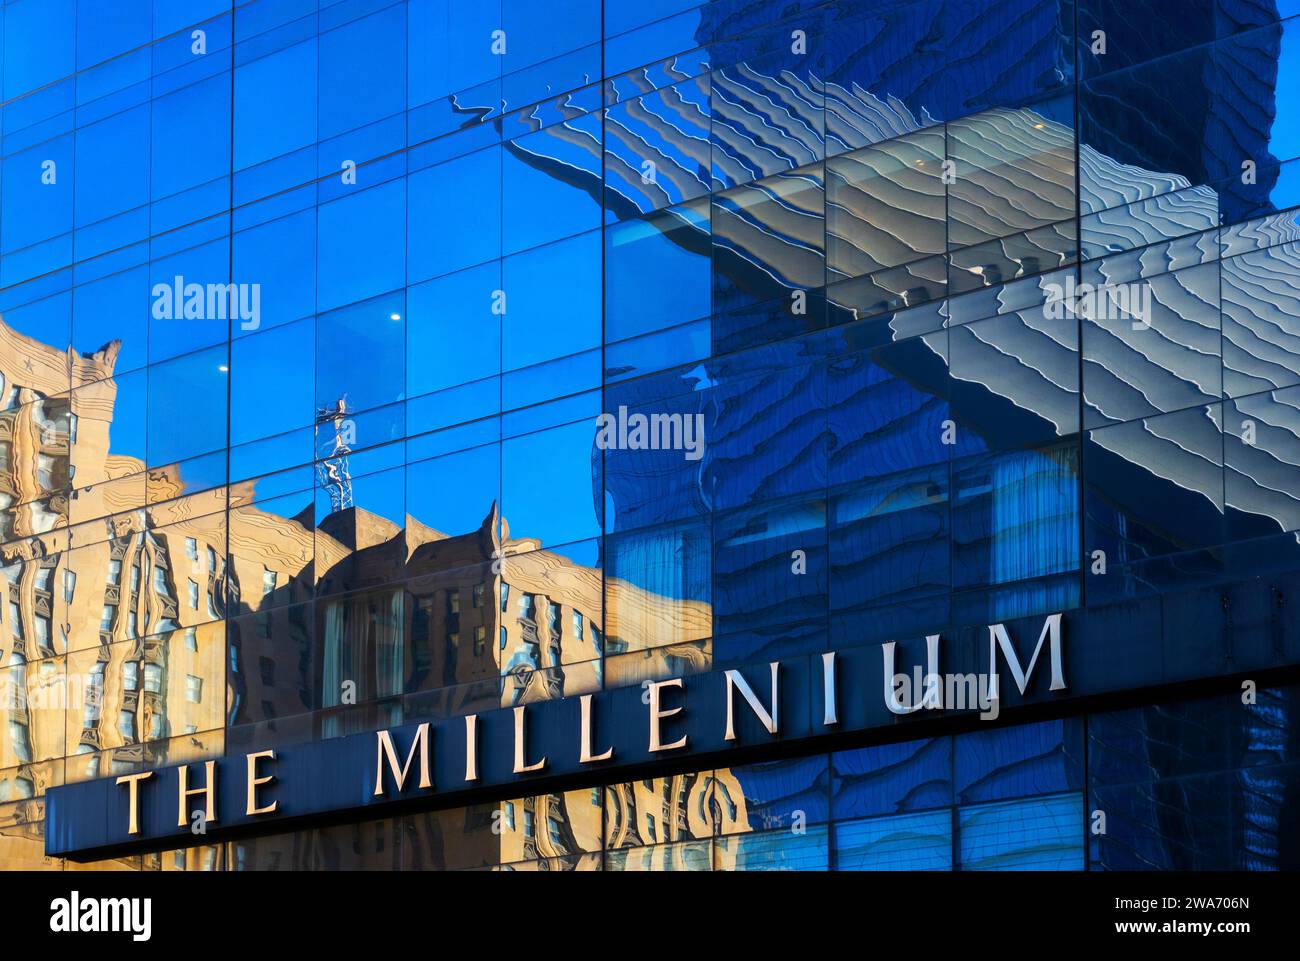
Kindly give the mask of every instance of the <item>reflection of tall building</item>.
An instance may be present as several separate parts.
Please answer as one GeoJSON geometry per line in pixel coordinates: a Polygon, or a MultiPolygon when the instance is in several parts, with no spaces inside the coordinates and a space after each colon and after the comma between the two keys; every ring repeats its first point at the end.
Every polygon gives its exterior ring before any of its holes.
{"type": "MultiPolygon", "coordinates": [[[[588,4],[589,27],[544,35],[545,61],[493,63],[492,82],[454,93],[399,65],[423,43],[465,39],[411,6],[381,4],[264,33],[232,25],[234,86],[260,76],[268,99],[308,115],[271,138],[254,110],[207,117],[200,84],[153,83],[153,103],[79,111],[92,126],[72,136],[78,172],[112,171],[121,193],[82,177],[65,216],[5,164],[3,267],[9,322],[58,332],[60,292],[75,343],[141,330],[86,355],[0,327],[0,721],[0,864],[40,865],[43,792],[64,781],[556,697],[663,676],[1059,610],[1107,619],[1105,606],[1250,574],[1296,570],[1300,455],[1300,232],[1279,162],[1297,151],[1275,95],[1295,69],[1293,36],[1274,0],[1221,0],[1215,5],[914,0],[906,3],[712,4],[663,20],[588,4]],[[189,239],[221,225],[211,239],[218,273],[252,263],[268,288],[268,330],[140,325],[133,278],[206,259],[189,239]],[[709,443],[698,460],[641,449],[583,451],[568,390],[612,405],[702,418],[709,443]],[[1063,279],[1149,288],[1151,322],[1050,314],[1046,291],[1063,279]],[[302,190],[294,171],[324,171],[330,144],[376,144],[389,124],[430,141],[382,158],[344,189],[302,190]],[[588,467],[599,523],[556,524],[579,545],[542,544],[519,518],[586,501],[588,467]],[[458,340],[428,326],[476,316],[492,274],[515,310],[458,340]],[[139,107],[159,131],[182,115],[215,120],[200,137],[130,137],[139,107]],[[226,174],[243,199],[231,216],[190,223],[200,193],[221,207],[226,174]],[[323,97],[357,62],[372,65],[364,98],[323,97]],[[201,367],[214,377],[191,425],[184,393],[201,367]],[[601,75],[565,38],[601,36],[601,75]],[[284,70],[299,50],[328,50],[314,70],[284,70]],[[527,277],[562,294],[520,298],[527,277]],[[1094,26],[1112,41],[1105,56],[1087,50],[1094,26]],[[358,444],[352,417],[385,427],[358,444]],[[164,223],[167,240],[137,243],[164,223]]],[[[1294,862],[1294,690],[1089,715],[755,763],[145,855],[144,867],[638,869],[811,865],[899,867],[1283,865],[1294,862]],[[1112,811],[1110,836],[1087,841],[1085,801],[1112,811]]],[[[1205,593],[1207,627],[1221,606],[1226,653],[1134,632],[1135,665],[1153,651],[1166,677],[1206,676],[1288,642],[1285,582],[1205,593]]],[[[49,98],[6,68],[15,137],[49,98]]],[[[106,91],[122,60],[94,64],[76,43],[77,91],[106,91]]],[[[55,51],[30,61],[65,77],[55,51]]]]}
{"type": "MultiPolygon", "coordinates": [[[[588,691],[601,687],[604,654],[638,652],[614,669],[629,679],[707,667],[708,606],[659,598],[625,582],[602,583],[601,571],[579,565],[531,540],[510,538],[507,524],[492,506],[478,531],[448,537],[407,515],[405,528],[357,507],[328,515],[314,531],[300,518],[272,516],[253,504],[231,509],[230,561],[234,584],[260,584],[261,593],[242,589],[232,616],[233,714],[235,720],[266,720],[408,694],[414,712],[454,713],[588,691]],[[605,639],[606,603],[625,612],[619,629],[605,639]],[[310,612],[300,602],[311,595],[313,577],[331,591],[310,612]]],[[[346,730],[329,721],[326,733],[346,730]]]]}
{"type": "Polygon", "coordinates": [[[225,685],[221,651],[225,536],[221,494],[118,512],[125,487],[115,481],[134,476],[140,488],[151,487],[159,501],[178,490],[176,479],[166,468],[145,474],[141,461],[108,454],[113,407],[115,342],[88,357],[46,346],[0,323],[0,380],[4,385],[0,415],[0,526],[6,540],[0,550],[5,589],[0,645],[0,686],[7,723],[0,728],[0,806],[10,809],[3,820],[40,821],[40,796],[51,785],[221,751],[225,685]]]}
{"type": "MultiPolygon", "coordinates": [[[[176,466],[146,469],[141,459],[109,452],[114,410],[116,342],[87,357],[41,344],[1,323],[0,512],[5,599],[0,635],[6,724],[0,727],[0,812],[0,859],[39,861],[41,794],[52,785],[221,754],[230,726],[252,725],[263,740],[336,736],[415,716],[487,709],[599,689],[612,672],[620,683],[708,667],[708,605],[662,598],[516,536],[491,503],[478,530],[450,537],[406,515],[403,525],[338,499],[337,479],[330,477],[330,509],[317,524],[310,500],[288,516],[260,498],[255,481],[191,492],[176,466]]],[[[560,857],[601,849],[601,805],[574,805],[566,795],[511,802],[515,825],[487,835],[491,857],[560,857]]],[[[160,867],[222,866],[224,847],[201,847],[160,860],[160,867]]]]}

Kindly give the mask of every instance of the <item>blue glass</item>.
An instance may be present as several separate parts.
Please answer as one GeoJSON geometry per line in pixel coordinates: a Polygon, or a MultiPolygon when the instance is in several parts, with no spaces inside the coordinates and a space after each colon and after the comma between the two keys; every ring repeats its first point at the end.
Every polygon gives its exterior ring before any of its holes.
{"type": "Polygon", "coordinates": [[[867,352],[847,353],[828,362],[828,422],[834,440],[829,461],[829,478],[832,485],[902,471],[913,467],[945,462],[950,458],[952,447],[943,443],[944,424],[949,418],[947,395],[947,335],[932,335],[904,341],[867,352]]]}
{"type": "Polygon", "coordinates": [[[598,346],[601,338],[600,293],[601,240],[599,232],[592,232],[507,258],[502,265],[503,284],[509,300],[503,319],[503,345],[502,364],[505,369],[525,366],[598,346]]]}
{"type": "MultiPolygon", "coordinates": [[[[789,624],[825,619],[828,584],[825,501],[819,499],[768,503],[757,507],[715,516],[713,562],[714,586],[713,607],[715,630],[718,635],[744,631],[773,635],[789,624]]],[[[718,638],[714,656],[740,660],[744,647],[718,638]]]]}
{"type": "Polygon", "coordinates": [[[397,181],[353,194],[320,207],[318,212],[317,253],[317,309],[323,311],[401,287],[404,279],[405,249],[405,181],[397,181]]]}
{"type": "Polygon", "coordinates": [[[499,148],[493,147],[423,170],[410,176],[408,202],[415,213],[407,222],[408,250],[408,283],[448,273],[499,258],[501,251],[501,164],[499,148]]]}
{"type": "MultiPolygon", "coordinates": [[[[72,342],[85,354],[93,353],[113,341],[117,341],[115,369],[123,372],[146,364],[149,299],[148,271],[145,266],[122,271],[78,286],[73,293],[72,342]]],[[[6,321],[21,329],[18,311],[10,311],[6,321]]]]}
{"type": "Polygon", "coordinates": [[[148,370],[148,393],[149,401],[147,446],[149,466],[164,466],[221,448],[227,441],[227,416],[225,398],[229,373],[226,348],[222,346],[151,366],[148,370]],[[186,415],[183,420],[175,416],[173,404],[184,404],[186,415]]]}
{"type": "Polygon", "coordinates": [[[857,1],[834,5],[827,31],[827,155],[844,152],[934,124],[947,118],[944,83],[945,51],[934,39],[944,33],[945,2],[936,0],[881,6],[857,1]],[[883,122],[872,120],[872,106],[879,101],[889,105],[883,122]]]}
{"type": "Polygon", "coordinates": [[[1080,870],[1084,861],[1084,838],[1083,797],[1076,793],[1038,799],[969,806],[958,809],[959,854],[961,870],[1080,870]]]}
{"type": "Polygon", "coordinates": [[[684,523],[607,537],[603,559],[607,582],[606,598],[608,638],[615,651],[637,650],[710,636],[711,632],[711,589],[709,530],[702,525],[684,523]],[[664,625],[654,612],[660,603],[655,596],[675,601],[674,622],[664,625]]]}
{"type": "MultiPolygon", "coordinates": [[[[608,38],[605,43],[605,73],[612,77],[669,57],[688,52],[708,41],[700,36],[703,30],[701,18],[708,5],[699,11],[693,10],[660,19],[639,28],[614,36],[618,26],[629,23],[630,19],[606,19],[605,32],[608,38]]],[[[674,6],[681,5],[683,0],[671,0],[674,6]]]]}
{"type": "Polygon", "coordinates": [[[886,817],[840,823],[833,826],[834,870],[849,871],[905,870],[952,870],[952,817],[948,810],[886,817]]]}
{"type": "MultiPolygon", "coordinates": [[[[948,658],[982,653],[987,624],[1086,607],[1089,619],[1163,617],[1164,629],[1135,638],[1127,671],[1178,681],[1285,662],[1292,649],[1300,422],[1300,128],[1292,115],[1300,5],[1233,0],[728,0],[319,3],[315,0],[13,0],[3,5],[0,249],[0,567],[19,586],[39,553],[38,584],[20,656],[58,672],[61,654],[173,636],[172,608],[231,641],[204,690],[229,695],[224,728],[187,732],[186,751],[278,744],[897,639],[909,661],[938,632],[948,658]],[[107,561],[143,546],[170,562],[129,631],[107,561]],[[1094,311],[1065,293],[1085,284],[1140,301],[1143,317],[1094,311]],[[212,608],[188,593],[210,545],[212,608]],[[58,565],[80,573],[75,602],[58,600],[58,565]],[[1182,625],[1211,618],[1223,635],[1186,641],[1182,625]],[[340,703],[344,677],[360,683],[357,708],[340,703]],[[40,423],[40,450],[9,429],[40,423]],[[248,317],[219,302],[229,283],[248,317]]],[[[1286,807],[1296,785],[1293,689],[1264,687],[1249,705],[1234,694],[1178,702],[1154,693],[1086,720],[1063,699],[1057,717],[859,745],[657,779],[655,791],[681,791],[676,814],[614,808],[614,790],[532,801],[533,833],[516,849],[483,844],[492,808],[403,817],[393,865],[670,868],[1082,868],[1116,868],[1290,868],[1286,807]],[[1096,808],[1109,815],[1107,834],[1086,833],[1096,808]]],[[[329,830],[230,847],[240,867],[286,862],[350,865],[329,830]]],[[[71,771],[102,774],[112,752],[166,759],[167,738],[103,717],[71,771]]],[[[1127,684],[1118,665],[1086,663],[1079,690],[1127,684]]],[[[30,771],[0,771],[0,794],[39,798],[30,771]]],[[[176,705],[153,713],[162,729],[182,722],[176,705]]]]}
{"type": "MultiPolygon", "coordinates": [[[[290,214],[235,234],[232,240],[232,265],[231,278],[235,283],[258,284],[259,313],[256,330],[311,316],[315,311],[316,295],[316,262],[314,252],[317,213],[313,210],[290,214]]],[[[234,337],[245,336],[249,333],[241,322],[231,331],[234,337]]]]}
{"type": "Polygon", "coordinates": [[[772,299],[795,297],[797,291],[820,287],[825,284],[823,175],[819,168],[810,168],[776,176],[715,195],[712,212],[712,231],[714,251],[714,310],[732,309],[772,299]]]}
{"type": "MultiPolygon", "coordinates": [[[[1211,263],[1142,280],[1148,301],[1139,319],[1107,309],[1107,316],[1084,320],[1084,381],[1089,424],[1100,425],[1193,406],[1217,399],[1221,391],[1219,266],[1211,263]]],[[[1085,281],[1098,285],[1132,283],[1123,264],[1112,267],[1104,261],[1084,274],[1085,281]]]]}
{"type": "Polygon", "coordinates": [[[1139,559],[1222,543],[1224,482],[1221,469],[1223,450],[1218,404],[1088,432],[1084,456],[1088,469],[1086,503],[1087,517],[1086,544],[1118,559],[1139,559]]]}
{"type": "Polygon", "coordinates": [[[505,72],[514,72],[600,41],[602,5],[598,0],[564,0],[542,7],[525,0],[502,0],[501,28],[506,32],[508,43],[503,65],[505,72]]]}
{"type": "MultiPolygon", "coordinates": [[[[231,161],[231,95],[229,74],[223,74],[186,87],[154,101],[152,115],[150,186],[153,199],[168,197],[228,175],[231,161]]],[[[191,199],[185,214],[171,214],[185,223],[228,206],[228,186],[226,196],[218,207],[205,206],[200,198],[191,199]]]]}
{"type": "Polygon", "coordinates": [[[500,191],[502,207],[502,247],[504,253],[513,253],[598,227],[601,219],[599,182],[602,168],[601,117],[594,113],[518,139],[504,148],[500,191]]]}
{"type": "MultiPolygon", "coordinates": [[[[1176,8],[1157,0],[1138,0],[1134,3],[1124,3],[1119,0],[1076,0],[1079,20],[1081,59],[1084,75],[1117,71],[1212,41],[1215,34],[1215,14],[1223,5],[1222,0],[1193,0],[1176,8]],[[1105,54],[1093,53],[1091,47],[1095,30],[1104,30],[1106,34],[1105,54]]],[[[1233,3],[1235,13],[1241,12],[1241,6],[1233,3]]]]}
{"type": "Polygon", "coordinates": [[[717,191],[809,164],[823,158],[825,116],[822,85],[824,40],[819,14],[799,16],[744,38],[716,44],[709,50],[716,69],[711,76],[713,122],[711,128],[713,189],[717,191]]]}
{"type": "Polygon", "coordinates": [[[33,244],[48,240],[73,227],[72,214],[75,192],[75,166],[74,139],[68,135],[34,149],[6,156],[3,166],[3,227],[0,231],[0,247],[7,254],[33,244]]]}
{"type": "Polygon", "coordinates": [[[953,418],[961,427],[981,436],[989,448],[1020,447],[1048,442],[1077,432],[1079,424],[1078,404],[1079,380],[1077,331],[1074,325],[1042,318],[1042,309],[1013,313],[952,328],[949,337],[953,418]]]}
{"type": "Polygon", "coordinates": [[[948,807],[953,803],[952,770],[952,739],[944,737],[840,752],[831,755],[832,773],[832,815],[836,821],[863,816],[917,811],[935,807],[948,807]]]}
{"type": "Polygon", "coordinates": [[[706,205],[695,203],[611,226],[605,234],[605,337],[613,342],[702,317],[710,312],[709,212],[706,205]]]}
{"type": "Polygon", "coordinates": [[[1215,775],[1203,777],[1092,790],[1088,803],[1107,812],[1108,834],[1090,838],[1090,861],[1094,867],[1109,870],[1230,870],[1234,867],[1229,813],[1233,800],[1232,776],[1215,775]]]}
{"type": "Polygon", "coordinates": [[[828,837],[829,832],[826,825],[808,829],[805,834],[793,835],[787,832],[774,832],[743,836],[720,838],[714,842],[715,870],[784,870],[811,871],[826,870],[829,862],[828,837]]]}
{"type": "Polygon", "coordinates": [[[1077,449],[1073,445],[1037,451],[1021,451],[978,457],[953,465],[953,587],[1028,580],[1080,569],[1078,459],[1077,449]]]}
{"type": "Polygon", "coordinates": [[[940,593],[949,589],[951,556],[950,538],[951,524],[947,467],[917,471],[838,492],[830,501],[828,548],[831,556],[830,605],[832,612],[857,614],[869,620],[871,607],[940,593]]]}
{"type": "Polygon", "coordinates": [[[84,128],[78,131],[76,164],[81,173],[76,182],[75,210],[78,225],[89,224],[148,202],[149,196],[149,172],[148,153],[149,111],[144,108],[137,108],[84,128]]]}
{"type": "Polygon", "coordinates": [[[48,3],[15,5],[13,10],[6,10],[6,41],[4,47],[4,96],[7,101],[74,72],[77,34],[77,0],[52,0],[48,3]]]}
{"type": "Polygon", "coordinates": [[[1075,56],[1072,45],[1076,0],[1016,0],[1009,4],[994,0],[957,1],[945,0],[943,30],[948,67],[944,77],[949,118],[1004,105],[1018,105],[1073,80],[1075,56]]]}
{"type": "Polygon", "coordinates": [[[408,0],[408,19],[408,100],[411,107],[472,87],[500,75],[502,59],[491,51],[490,34],[501,26],[501,3],[466,4],[451,0],[408,0]],[[477,42],[467,42],[468,37],[474,37],[477,42]]]}
{"type": "Polygon", "coordinates": [[[657,4],[652,8],[632,0],[608,0],[604,5],[604,31],[606,36],[613,36],[656,19],[674,14],[698,6],[698,0],[667,0],[657,4]]]}
{"type": "Polygon", "coordinates": [[[315,324],[309,319],[238,341],[231,349],[231,412],[230,441],[231,445],[286,432],[312,423],[315,417],[315,385],[308,366],[298,364],[285,369],[283,357],[312,358],[315,346],[315,324]]]}
{"type": "Polygon", "coordinates": [[[514,537],[535,538],[541,546],[551,547],[596,536],[602,531],[599,509],[592,506],[592,489],[601,483],[599,459],[592,456],[590,421],[581,421],[509,439],[502,443],[502,515],[514,537]]]}
{"type": "Polygon", "coordinates": [[[1067,720],[1023,725],[959,735],[955,738],[954,756],[955,788],[957,798],[962,803],[1020,796],[1048,794],[1080,789],[1083,785],[1083,728],[1077,721],[1067,720]]]}
{"type": "Polygon", "coordinates": [[[321,33],[319,43],[319,132],[322,137],[328,137],[389,116],[406,108],[406,5],[396,5],[321,33]],[[366,64],[364,83],[356,68],[357,64],[366,64]]]}
{"type": "Polygon", "coordinates": [[[710,187],[707,168],[710,121],[709,79],[702,77],[664,88],[607,108],[605,115],[606,144],[605,162],[606,205],[615,210],[633,208],[644,213],[705,195],[710,187]]]}
{"type": "Polygon", "coordinates": [[[318,43],[314,40],[295,45],[241,65],[235,69],[234,168],[240,169],[258,164],[312,144],[317,138],[317,109],[318,43]]]}
{"type": "Polygon", "coordinates": [[[405,397],[405,386],[401,360],[405,345],[404,301],[398,292],[318,316],[317,320],[316,405],[318,409],[336,409],[341,402],[347,411],[358,411],[387,404],[405,397]]]}
{"type": "Polygon", "coordinates": [[[452,536],[479,531],[487,524],[495,506],[500,503],[501,449],[499,445],[490,444],[407,465],[406,484],[408,508],[412,516],[420,518],[422,523],[442,534],[452,536]]]}
{"type": "Polygon", "coordinates": [[[736,824],[723,826],[723,833],[740,832],[778,828],[797,829],[827,821],[829,814],[829,778],[828,757],[821,755],[793,760],[732,767],[725,777],[719,776],[719,783],[729,783],[733,778],[743,796],[743,819],[736,824]]]}
{"type": "Polygon", "coordinates": [[[501,319],[493,309],[497,291],[501,290],[501,268],[496,262],[410,287],[408,293],[408,316],[407,374],[410,396],[416,396],[497,375],[501,368],[501,319]]]}

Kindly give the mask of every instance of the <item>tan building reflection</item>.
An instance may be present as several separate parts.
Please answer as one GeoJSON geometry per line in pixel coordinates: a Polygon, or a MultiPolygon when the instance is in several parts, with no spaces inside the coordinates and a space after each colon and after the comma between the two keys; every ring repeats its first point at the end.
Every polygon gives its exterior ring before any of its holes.
{"type": "MultiPolygon", "coordinates": [[[[153,467],[109,449],[119,384],[114,372],[118,342],[86,355],[40,343],[0,322],[0,715],[0,868],[220,869],[250,867],[476,867],[530,863],[549,868],[599,867],[602,847],[648,846],[712,834],[714,813],[700,804],[714,774],[679,776],[652,792],[634,786],[573,792],[234,844],[206,845],[85,866],[43,857],[43,794],[54,785],[223,754],[232,730],[263,744],[342,735],[429,714],[453,715],[708,669],[712,623],[708,604],[657,596],[515,534],[491,503],[478,530],[451,537],[406,514],[401,524],[331,495],[331,508],[317,524],[312,491],[270,500],[255,481],[192,492],[182,466],[153,467]]],[[[321,477],[326,487],[340,476],[333,469],[321,477]]]]}

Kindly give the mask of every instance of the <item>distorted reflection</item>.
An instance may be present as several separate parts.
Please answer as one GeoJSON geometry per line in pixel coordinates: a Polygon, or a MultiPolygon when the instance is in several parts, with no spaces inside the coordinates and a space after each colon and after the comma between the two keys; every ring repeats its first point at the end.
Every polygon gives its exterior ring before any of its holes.
{"type": "MultiPolygon", "coordinates": [[[[48,181],[23,138],[54,123],[45,91],[65,77],[116,97],[121,50],[85,3],[59,28],[79,38],[72,60],[49,48],[7,64],[0,310],[0,866],[64,868],[40,853],[49,787],[204,757],[551,699],[744,662],[1095,604],[1300,566],[1300,139],[1284,108],[1300,63],[1300,18],[1249,2],[1214,23],[1144,0],[1117,19],[1110,3],[1078,0],[1077,23],[1041,0],[828,4],[710,4],[662,17],[652,6],[577,4],[561,30],[527,3],[506,4],[511,51],[490,55],[413,2],[236,44],[230,72],[182,84],[181,13],[153,48],[154,103],[100,118],[40,147],[62,174],[48,181]],[[151,313],[145,293],[182,275],[265,284],[262,318],[174,317],[151,313]],[[598,414],[701,426],[694,445],[597,444],[598,414]],[[1141,317],[1087,310],[1069,293],[1083,286],[1141,289],[1141,317]],[[1095,56],[1084,41],[1093,28],[1110,30],[1111,54],[1095,56]],[[1097,553],[1115,576],[1088,580],[1097,553]]],[[[1283,861],[1296,693],[1287,687],[1252,705],[1202,704],[1260,758],[1187,767],[1210,750],[1176,706],[1097,714],[1087,730],[1056,722],[663,777],[119,859],[99,866],[124,869],[676,869],[1276,866],[1283,861]],[[1083,848],[1084,758],[1104,800],[1134,824],[1083,848]],[[1238,848],[1196,826],[1245,816],[1238,848]]]]}

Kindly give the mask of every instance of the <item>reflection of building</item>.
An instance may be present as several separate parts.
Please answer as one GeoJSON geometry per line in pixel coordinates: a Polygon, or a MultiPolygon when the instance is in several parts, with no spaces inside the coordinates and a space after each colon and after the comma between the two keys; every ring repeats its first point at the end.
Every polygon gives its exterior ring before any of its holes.
{"type": "MultiPolygon", "coordinates": [[[[332,510],[316,523],[310,505],[289,516],[265,505],[254,481],[190,493],[177,467],[145,468],[141,460],[111,453],[116,343],[86,358],[41,344],[0,323],[4,409],[0,413],[0,490],[5,538],[0,557],[6,587],[1,630],[6,723],[0,729],[0,822],[20,826],[0,837],[0,859],[40,861],[40,797],[48,786],[223,753],[229,725],[254,724],[261,739],[335,736],[420,714],[478,710],[599,689],[611,662],[621,682],[708,667],[708,605],[662,599],[512,534],[493,503],[477,531],[449,537],[406,515],[404,526],[332,497],[332,510]],[[607,603],[619,628],[606,638],[607,603]]],[[[505,827],[488,841],[492,859],[571,855],[601,849],[601,806],[577,805],[566,795],[523,799],[502,808],[505,827]]],[[[159,866],[222,867],[225,848],[207,846],[163,859],[159,866]]]]}
{"type": "MultiPolygon", "coordinates": [[[[1154,608],[1173,634],[1109,632],[1133,653],[1106,683],[1150,657],[1169,679],[1192,679],[1292,657],[1300,466],[1300,233],[1282,162],[1300,163],[1274,93],[1295,73],[1294,46],[1272,0],[1221,0],[1214,25],[1163,3],[1020,3],[847,3],[710,5],[660,21],[628,3],[602,64],[663,54],[616,77],[564,71],[595,50],[563,50],[568,27],[547,38],[553,62],[494,64],[494,81],[463,92],[432,88],[428,72],[400,70],[415,4],[374,4],[238,40],[232,64],[310,102],[331,70],[366,65],[367,95],[303,118],[323,139],[237,169],[242,148],[196,163],[221,207],[227,175],[242,200],[230,217],[185,224],[191,199],[157,145],[206,139],[157,137],[135,160],[105,148],[140,138],[73,133],[78,171],[111,170],[131,211],[82,178],[61,219],[53,183],[31,196],[5,160],[3,269],[9,323],[43,333],[44,344],[0,323],[0,779],[0,864],[42,865],[43,794],[62,782],[677,675],[1066,609],[1083,619],[1154,608]],[[160,253],[191,263],[187,237],[229,222],[217,272],[252,261],[268,283],[267,329],[160,327],[133,313],[160,253]],[[704,418],[709,443],[699,460],[551,445],[552,419],[583,419],[600,402],[704,418]],[[1048,314],[1046,288],[1064,279],[1149,287],[1151,324],[1048,314]],[[299,157],[314,177],[335,144],[371,144],[387,126],[434,139],[367,165],[356,183],[298,189],[299,157]],[[541,543],[520,517],[552,510],[549,485],[601,521],[556,525],[587,544],[541,543]],[[460,339],[429,323],[466,323],[496,283],[511,287],[512,314],[460,339]],[[309,71],[285,72],[282,41],[336,51],[309,71]],[[1185,612],[1222,638],[1183,643],[1176,626],[1185,612]],[[358,442],[351,421],[389,416],[380,443],[358,442]],[[192,421],[184,382],[218,369],[192,421]],[[169,225],[160,244],[128,236],[128,221],[169,225]],[[527,278],[563,293],[518,310],[527,278]],[[110,258],[79,259],[110,235],[123,242],[110,258]],[[1094,25],[1113,40],[1104,60],[1087,50],[1094,25]],[[408,489],[457,501],[413,509],[408,489]],[[1238,174],[1245,157],[1259,163],[1257,184],[1238,174]],[[485,216],[459,201],[462,176],[485,216]],[[356,361],[375,357],[379,391],[356,361]]],[[[1287,866],[1295,863],[1295,688],[1271,688],[1249,707],[1232,692],[1188,706],[1153,690],[1145,708],[1089,714],[1063,700],[1056,720],[792,757],[192,848],[119,862],[160,868],[518,868],[1287,866]],[[1121,815],[1106,838],[1088,840],[1083,805],[1094,797],[1121,815]]],[[[195,84],[153,83],[155,118],[206,115],[195,84]]],[[[8,63],[6,139],[40,103],[8,63]]],[[[243,111],[229,116],[230,144],[278,144],[243,111]]],[[[142,110],[79,110],[104,132],[142,110]]],[[[76,73],[78,93],[122,66],[117,57],[76,73]]]]}
{"type": "Polygon", "coordinates": [[[0,805],[15,801],[10,817],[40,821],[40,796],[50,785],[221,751],[224,711],[223,633],[225,525],[221,492],[114,513],[131,500],[119,478],[131,478],[161,501],[179,487],[166,468],[145,474],[141,462],[108,453],[114,391],[112,376],[116,343],[88,357],[47,347],[0,324],[0,379],[5,384],[0,422],[0,486],[5,543],[0,549],[0,567],[5,577],[0,679],[7,722],[0,730],[0,805]],[[69,395],[68,384],[89,386],[69,395]]]}

